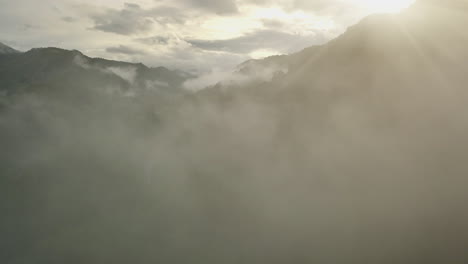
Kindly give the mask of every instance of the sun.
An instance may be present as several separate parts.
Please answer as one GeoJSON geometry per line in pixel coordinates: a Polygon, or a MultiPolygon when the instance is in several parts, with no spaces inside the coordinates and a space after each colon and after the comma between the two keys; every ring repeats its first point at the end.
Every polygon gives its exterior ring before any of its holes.
{"type": "Polygon", "coordinates": [[[397,13],[408,7],[413,3],[416,1],[414,0],[349,0],[352,2],[365,10],[370,13],[397,13]]]}

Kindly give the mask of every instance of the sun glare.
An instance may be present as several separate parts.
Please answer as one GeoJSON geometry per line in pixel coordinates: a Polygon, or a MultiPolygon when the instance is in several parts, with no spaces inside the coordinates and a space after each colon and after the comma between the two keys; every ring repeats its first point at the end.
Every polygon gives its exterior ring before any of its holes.
{"type": "Polygon", "coordinates": [[[372,13],[395,13],[399,12],[408,7],[415,1],[413,0],[349,0],[361,7],[365,9],[367,12],[372,13]]]}

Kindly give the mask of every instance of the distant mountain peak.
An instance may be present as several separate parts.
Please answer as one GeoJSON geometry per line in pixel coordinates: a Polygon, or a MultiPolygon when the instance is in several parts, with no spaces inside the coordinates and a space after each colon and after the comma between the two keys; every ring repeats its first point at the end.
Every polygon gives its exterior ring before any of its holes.
{"type": "Polygon", "coordinates": [[[6,56],[0,56],[0,91],[5,90],[9,94],[17,92],[41,91],[84,91],[89,88],[102,88],[101,92],[126,96],[126,94],[171,93],[183,92],[183,85],[186,80],[196,77],[184,72],[173,70],[164,67],[150,68],[141,63],[135,63],[88,57],[78,50],[70,50],[53,47],[34,48],[26,52],[19,52],[2,44],[0,48],[1,54],[10,54],[6,56]]]}
{"type": "Polygon", "coordinates": [[[0,42],[0,54],[13,54],[18,53],[20,52],[0,42]]]}

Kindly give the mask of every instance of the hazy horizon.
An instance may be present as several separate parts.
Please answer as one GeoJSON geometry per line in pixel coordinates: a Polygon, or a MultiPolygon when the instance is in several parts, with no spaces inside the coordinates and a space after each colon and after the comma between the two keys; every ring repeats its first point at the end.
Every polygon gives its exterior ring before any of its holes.
{"type": "Polygon", "coordinates": [[[152,67],[161,66],[189,71],[204,72],[214,69],[227,70],[244,61],[279,54],[289,54],[310,46],[323,44],[341,34],[345,29],[371,13],[395,12],[410,5],[414,0],[399,0],[387,5],[386,1],[348,0],[328,0],[310,1],[288,0],[277,1],[231,0],[188,0],[166,1],[143,0],[129,1],[47,0],[38,5],[35,1],[25,0],[14,1],[2,0],[0,4],[3,8],[0,12],[0,41],[21,51],[39,47],[55,47],[79,50],[90,56],[133,62],[142,62],[152,67]]]}

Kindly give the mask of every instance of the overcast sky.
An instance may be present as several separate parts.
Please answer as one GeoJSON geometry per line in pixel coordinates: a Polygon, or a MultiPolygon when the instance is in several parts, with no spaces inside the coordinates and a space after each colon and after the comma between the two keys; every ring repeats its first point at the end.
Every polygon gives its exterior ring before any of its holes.
{"type": "Polygon", "coordinates": [[[189,70],[204,70],[214,68],[228,68],[250,58],[258,58],[275,54],[284,54],[298,51],[305,47],[323,43],[341,33],[348,26],[376,9],[369,6],[369,0],[40,0],[0,0],[0,41],[21,50],[27,50],[34,47],[45,47],[52,46],[70,49],[78,49],[87,55],[136,62],[142,62],[150,66],[164,66],[189,70]]]}

